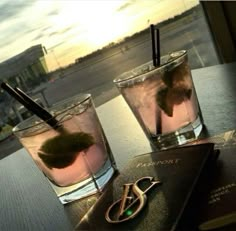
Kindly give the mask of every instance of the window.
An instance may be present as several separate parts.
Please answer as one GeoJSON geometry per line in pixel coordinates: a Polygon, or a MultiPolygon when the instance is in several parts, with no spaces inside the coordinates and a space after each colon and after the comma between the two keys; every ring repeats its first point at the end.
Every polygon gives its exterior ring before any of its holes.
{"type": "MultiPolygon", "coordinates": [[[[30,94],[35,99],[39,99],[46,106],[51,105],[61,100],[82,92],[90,92],[95,100],[96,107],[119,94],[112,81],[117,75],[151,59],[151,46],[149,30],[150,24],[155,24],[160,29],[161,55],[174,50],[184,49],[188,50],[190,64],[192,69],[219,64],[223,60],[208,25],[209,17],[207,7],[196,0],[176,0],[174,4],[167,0],[151,0],[147,1],[139,0],[126,0],[108,1],[104,0],[76,1],[20,1],[14,4],[4,0],[0,4],[1,21],[0,25],[1,37],[1,52],[0,61],[1,81],[7,81],[14,86],[18,86],[30,94]]],[[[12,108],[16,103],[1,90],[0,98],[1,120],[1,134],[9,134],[4,132],[5,126],[13,126],[21,120],[12,108]]],[[[4,153],[11,153],[21,147],[14,138],[2,135],[0,146],[9,147],[5,149],[4,153]]]]}
{"type": "Polygon", "coordinates": [[[231,1],[217,1],[213,2],[203,1],[202,4],[204,10],[212,32],[217,49],[221,62],[232,62],[236,60],[236,46],[235,48],[236,40],[236,25],[235,27],[236,18],[235,14],[236,6],[235,2],[231,1]]]}

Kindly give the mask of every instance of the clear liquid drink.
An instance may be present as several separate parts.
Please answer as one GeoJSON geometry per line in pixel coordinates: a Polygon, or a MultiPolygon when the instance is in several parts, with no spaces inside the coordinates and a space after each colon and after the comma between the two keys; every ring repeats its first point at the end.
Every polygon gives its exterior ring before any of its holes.
{"type": "Polygon", "coordinates": [[[105,185],[112,176],[115,170],[114,160],[111,151],[107,142],[97,115],[90,95],[86,95],[79,97],[75,97],[57,104],[51,110],[55,117],[59,122],[59,128],[54,129],[44,122],[39,120],[35,115],[16,126],[13,130],[14,133],[29,153],[39,168],[46,176],[63,204],[67,203],[76,199],[82,198],[102,190],[105,185]]]}
{"type": "Polygon", "coordinates": [[[186,143],[196,139],[199,135],[202,129],[203,125],[200,109],[192,78],[190,69],[188,64],[187,53],[186,51],[181,51],[175,52],[161,58],[161,67],[154,67],[151,62],[145,64],[123,74],[114,80],[114,82],[134,114],[145,133],[154,147],[158,149],[165,149],[186,143]]]}

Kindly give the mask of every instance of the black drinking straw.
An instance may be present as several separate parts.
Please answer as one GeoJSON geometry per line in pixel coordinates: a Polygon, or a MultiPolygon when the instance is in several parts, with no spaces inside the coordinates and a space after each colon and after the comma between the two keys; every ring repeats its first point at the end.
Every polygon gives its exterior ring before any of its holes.
{"type": "MultiPolygon", "coordinates": [[[[160,35],[158,27],[157,29],[152,23],[150,26],[151,35],[152,47],[152,53],[153,65],[156,67],[160,66],[160,35]]],[[[157,122],[156,120],[156,135],[161,134],[162,130],[161,113],[161,111],[158,106],[157,108],[156,115],[157,122]]]]}
{"type": "Polygon", "coordinates": [[[58,122],[51,114],[38,104],[31,98],[28,95],[18,88],[13,89],[9,84],[3,82],[2,84],[1,82],[1,87],[5,90],[13,97],[19,102],[26,108],[33,113],[43,120],[53,128],[56,129],[59,127],[58,122]]]}
{"type": "Polygon", "coordinates": [[[152,53],[153,65],[156,67],[160,66],[160,36],[159,29],[154,26],[152,23],[150,26],[151,33],[152,47],[152,53]]]}

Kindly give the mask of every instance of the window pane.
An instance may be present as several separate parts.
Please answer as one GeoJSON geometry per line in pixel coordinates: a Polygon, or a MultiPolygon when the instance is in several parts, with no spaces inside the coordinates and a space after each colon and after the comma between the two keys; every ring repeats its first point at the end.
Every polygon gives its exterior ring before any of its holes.
{"type": "MultiPolygon", "coordinates": [[[[198,0],[177,0],[173,1],[163,0],[123,0],[109,1],[105,0],[73,1],[22,1],[13,4],[7,0],[0,3],[1,22],[0,26],[1,36],[1,51],[0,62],[1,80],[8,82],[13,86],[17,86],[30,93],[32,97],[46,106],[51,105],[61,100],[82,92],[92,92],[96,107],[119,94],[112,81],[117,76],[123,72],[150,60],[152,56],[149,26],[154,23],[160,30],[161,54],[165,54],[175,50],[184,49],[188,50],[190,64],[192,69],[218,64],[219,60],[206,21],[201,5],[198,0]]],[[[0,146],[9,146],[9,154],[20,147],[18,143],[12,144],[15,139],[11,137],[4,139],[9,136],[5,128],[14,125],[29,115],[24,108],[19,110],[20,106],[4,92],[1,90],[0,101],[0,120],[2,129],[0,139],[0,146]]]]}

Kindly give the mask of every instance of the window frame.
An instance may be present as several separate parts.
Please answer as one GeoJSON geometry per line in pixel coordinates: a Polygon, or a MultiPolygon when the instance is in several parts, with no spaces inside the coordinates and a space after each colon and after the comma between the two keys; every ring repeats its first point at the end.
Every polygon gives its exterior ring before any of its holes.
{"type": "Polygon", "coordinates": [[[223,63],[228,63],[236,61],[236,48],[235,44],[236,30],[235,24],[236,20],[236,17],[234,13],[236,9],[236,5],[235,2],[227,1],[200,1],[203,8],[209,28],[211,32],[215,45],[216,50],[218,54],[220,62],[223,63]]]}

